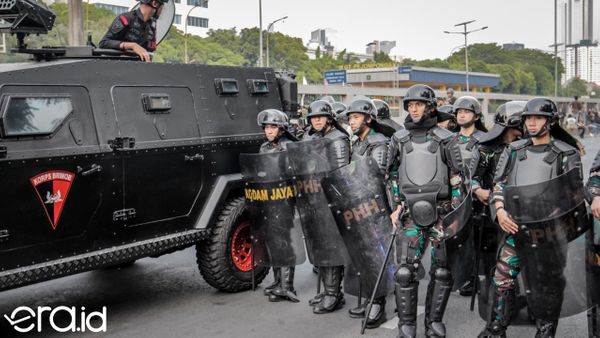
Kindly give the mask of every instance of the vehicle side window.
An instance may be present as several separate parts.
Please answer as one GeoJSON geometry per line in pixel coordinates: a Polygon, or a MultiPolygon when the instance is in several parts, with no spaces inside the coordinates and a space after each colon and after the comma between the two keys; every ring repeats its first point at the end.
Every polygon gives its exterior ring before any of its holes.
{"type": "Polygon", "coordinates": [[[42,95],[31,96],[17,95],[6,95],[3,97],[2,124],[3,136],[8,137],[30,136],[41,135],[49,135],[53,133],[73,111],[73,104],[70,96],[42,95]]]}

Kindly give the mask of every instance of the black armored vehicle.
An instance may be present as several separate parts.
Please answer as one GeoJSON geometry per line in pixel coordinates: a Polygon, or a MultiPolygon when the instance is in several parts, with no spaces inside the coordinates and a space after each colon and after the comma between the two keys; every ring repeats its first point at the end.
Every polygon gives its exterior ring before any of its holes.
{"type": "Polygon", "coordinates": [[[28,49],[24,42],[26,35],[47,32],[53,25],[55,14],[31,0],[2,1],[0,10],[1,32],[16,34],[19,42],[16,51],[33,55],[30,63],[0,64],[0,167],[3,201],[0,205],[0,291],[94,269],[126,264],[144,257],[154,257],[195,245],[200,272],[209,284],[223,291],[234,292],[250,288],[253,281],[260,282],[268,272],[265,268],[252,269],[250,224],[245,210],[238,154],[257,151],[264,139],[256,120],[257,112],[274,107],[288,112],[297,111],[297,86],[292,78],[269,69],[141,62],[115,52],[97,49],[92,46],[28,49]]]}

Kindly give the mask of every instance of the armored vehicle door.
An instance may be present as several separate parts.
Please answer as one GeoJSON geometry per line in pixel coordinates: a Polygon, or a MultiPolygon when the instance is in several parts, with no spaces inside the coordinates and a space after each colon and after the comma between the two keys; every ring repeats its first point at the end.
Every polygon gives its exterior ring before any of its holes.
{"type": "Polygon", "coordinates": [[[84,87],[60,85],[27,86],[23,85],[5,85],[0,88],[0,175],[0,191],[3,197],[0,206],[0,258],[3,268],[35,263],[77,252],[85,249],[100,217],[98,211],[111,194],[104,189],[103,181],[110,181],[110,169],[101,153],[90,104],[89,93],[84,87]]]}
{"type": "Polygon", "coordinates": [[[122,155],[123,173],[123,208],[114,211],[113,217],[114,221],[123,221],[128,228],[134,229],[133,234],[139,235],[141,231],[162,231],[173,230],[188,217],[202,187],[202,172],[204,157],[199,141],[199,131],[192,92],[187,87],[165,86],[114,86],[111,91],[111,95],[120,136],[112,142],[115,152],[122,155]]]}

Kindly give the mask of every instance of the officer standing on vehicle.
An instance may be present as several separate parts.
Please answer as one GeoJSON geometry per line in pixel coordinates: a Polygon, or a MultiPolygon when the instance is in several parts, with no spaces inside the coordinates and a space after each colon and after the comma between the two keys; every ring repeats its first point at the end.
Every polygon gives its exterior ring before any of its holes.
{"type": "Polygon", "coordinates": [[[431,278],[427,291],[425,317],[426,337],[446,337],[446,330],[442,320],[453,283],[446,256],[445,241],[445,231],[442,221],[443,217],[459,207],[466,195],[459,148],[454,134],[437,126],[436,105],[435,93],[429,86],[418,84],[410,87],[403,101],[404,109],[409,113],[404,124],[405,129],[394,134],[389,146],[389,172],[398,167],[398,185],[404,206],[399,205],[391,216],[393,224],[402,223],[403,241],[402,249],[398,248],[399,265],[395,275],[396,285],[396,304],[398,311],[400,337],[416,337],[417,302],[418,290],[417,270],[428,241],[432,241],[432,265],[430,271],[431,278]],[[399,215],[405,207],[407,211],[400,220],[399,215]]]}
{"type": "MultiPolygon", "coordinates": [[[[262,127],[267,139],[260,147],[259,153],[267,153],[285,151],[286,145],[297,140],[288,130],[289,124],[288,116],[284,113],[276,109],[268,109],[260,112],[257,117],[258,125],[262,127]]],[[[293,283],[295,270],[295,266],[287,267],[273,267],[274,283],[264,288],[264,293],[272,303],[284,300],[288,300],[294,302],[300,302],[297,298],[293,283]]]]}
{"type": "MultiPolygon", "coordinates": [[[[335,169],[349,163],[349,155],[350,143],[349,136],[336,120],[334,114],[332,105],[326,100],[318,100],[310,104],[307,117],[309,124],[309,128],[304,134],[302,140],[304,141],[324,138],[335,140],[335,163],[331,164],[335,169]]],[[[324,293],[319,294],[309,301],[315,314],[322,314],[332,312],[342,307],[345,302],[342,290],[342,282],[344,271],[344,265],[338,266],[318,266],[319,274],[324,286],[324,293]]],[[[327,205],[313,206],[313,208],[323,208],[327,209],[327,205]]]]}
{"type": "Polygon", "coordinates": [[[156,48],[156,21],[160,15],[163,7],[170,0],[138,0],[140,3],[139,7],[135,10],[121,14],[115,18],[107,32],[101,40],[99,44],[100,48],[116,49],[121,50],[130,50],[139,56],[141,60],[147,62],[151,61],[150,52],[154,52],[156,48]]]}
{"type": "MultiPolygon", "coordinates": [[[[499,161],[494,180],[494,190],[492,194],[491,205],[495,210],[500,228],[506,233],[498,251],[496,265],[492,282],[494,291],[490,303],[490,312],[486,327],[480,334],[479,338],[505,337],[515,303],[515,281],[521,270],[521,263],[526,257],[519,256],[518,251],[524,248],[515,245],[515,237],[522,231],[512,215],[505,208],[509,202],[520,208],[523,201],[505,196],[507,187],[531,186],[535,184],[548,184],[549,194],[559,195],[557,190],[552,191],[549,181],[573,169],[577,171],[578,180],[581,180],[581,161],[577,149],[560,140],[551,137],[551,132],[558,120],[558,111],[555,102],[545,98],[535,98],[527,102],[522,115],[522,120],[528,138],[511,143],[504,151],[499,161]]],[[[549,312],[554,318],[536,318],[537,333],[535,337],[554,337],[556,331],[562,298],[562,290],[551,290],[551,278],[549,277],[541,283],[549,283],[539,287],[553,293],[549,298],[561,298],[544,301],[553,307],[549,312]]],[[[541,253],[528,258],[532,270],[544,271],[549,275],[557,272],[553,266],[544,266],[548,262],[538,260],[555,252],[543,253],[545,246],[537,249],[541,253]]],[[[536,305],[528,304],[534,312],[536,305]]],[[[531,290],[538,285],[528,285],[531,290]]],[[[566,185],[557,189],[567,189],[566,185]]],[[[562,281],[562,271],[558,271],[562,281]]],[[[536,210],[523,210],[532,213],[536,210]]]]}
{"type": "MultiPolygon", "coordinates": [[[[453,106],[453,110],[456,115],[456,119],[459,129],[457,136],[462,160],[468,171],[465,171],[465,177],[470,179],[475,169],[472,162],[475,152],[476,145],[487,130],[482,121],[483,116],[480,103],[476,98],[469,96],[464,96],[457,99],[453,106]]],[[[456,259],[462,259],[467,262],[474,258],[476,244],[473,239],[478,238],[478,233],[484,206],[480,201],[473,201],[473,214],[469,226],[473,232],[473,236],[462,250],[452,253],[458,255],[467,255],[472,257],[452,257],[456,259]]],[[[463,280],[469,276],[454,276],[456,282],[460,285],[459,292],[462,296],[471,296],[473,292],[473,279],[463,280]]]]}

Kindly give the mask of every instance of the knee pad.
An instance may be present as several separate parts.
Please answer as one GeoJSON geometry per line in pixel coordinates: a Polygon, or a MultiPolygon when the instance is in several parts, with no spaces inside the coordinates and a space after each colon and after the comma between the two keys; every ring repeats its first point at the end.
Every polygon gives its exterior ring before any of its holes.
{"type": "Polygon", "coordinates": [[[443,268],[437,267],[434,272],[434,276],[435,280],[442,281],[451,281],[452,278],[450,270],[446,268],[443,268]]]}
{"type": "Polygon", "coordinates": [[[407,286],[412,282],[414,281],[415,275],[415,273],[407,266],[403,265],[398,268],[398,269],[395,274],[395,281],[402,286],[407,286]]]}

